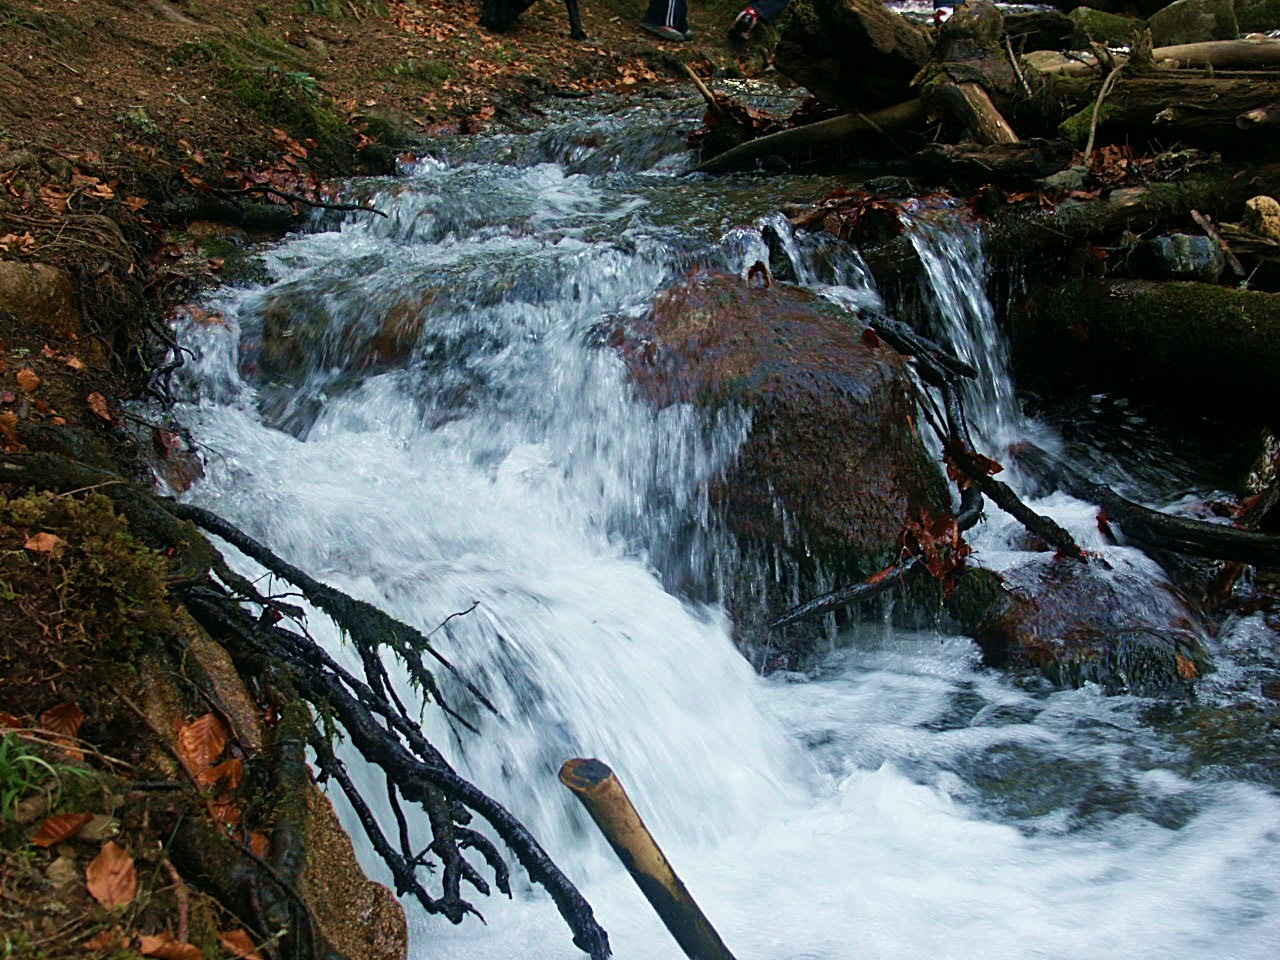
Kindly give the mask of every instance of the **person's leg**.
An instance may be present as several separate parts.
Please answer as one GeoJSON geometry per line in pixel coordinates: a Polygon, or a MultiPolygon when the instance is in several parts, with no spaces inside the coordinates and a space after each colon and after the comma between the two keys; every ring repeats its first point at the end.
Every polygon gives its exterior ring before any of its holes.
{"type": "Polygon", "coordinates": [[[761,20],[770,24],[774,23],[791,0],[756,0],[751,5],[761,20]]]}
{"type": "Polygon", "coordinates": [[[668,39],[683,39],[688,30],[687,11],[687,0],[650,0],[648,8],[640,23],[658,36],[665,36],[657,28],[665,27],[679,35],[666,37],[668,39]]]}

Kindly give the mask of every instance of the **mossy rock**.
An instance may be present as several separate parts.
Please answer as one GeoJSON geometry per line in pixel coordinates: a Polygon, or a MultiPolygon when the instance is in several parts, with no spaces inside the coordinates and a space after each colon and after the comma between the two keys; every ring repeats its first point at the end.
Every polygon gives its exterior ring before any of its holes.
{"type": "Polygon", "coordinates": [[[1156,47],[1236,38],[1239,31],[1233,0],[1177,0],[1153,15],[1149,21],[1153,42],[1156,47]]]}
{"type": "Polygon", "coordinates": [[[148,639],[176,629],[167,591],[168,562],[136,537],[108,498],[98,492],[76,497],[40,492],[25,494],[0,492],[0,628],[6,639],[0,646],[0,675],[5,677],[4,709],[16,714],[35,713],[61,692],[82,696],[85,689],[109,690],[128,673],[128,665],[148,639]]]}
{"type": "Polygon", "coordinates": [[[1078,49],[1087,49],[1091,42],[1095,41],[1116,45],[1127,45],[1132,41],[1136,32],[1144,26],[1144,21],[1131,17],[1109,13],[1085,7],[1078,7],[1067,14],[1073,25],[1072,45],[1078,49]]]}
{"type": "Polygon", "coordinates": [[[1235,12],[1240,32],[1266,32],[1280,29],[1280,0],[1237,0],[1235,12]]]}

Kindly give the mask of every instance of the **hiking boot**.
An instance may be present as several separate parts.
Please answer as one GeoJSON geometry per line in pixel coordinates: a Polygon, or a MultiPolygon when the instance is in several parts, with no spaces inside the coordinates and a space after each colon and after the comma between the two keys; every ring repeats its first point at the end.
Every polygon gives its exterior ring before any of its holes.
{"type": "Polygon", "coordinates": [[[729,39],[744,41],[749,39],[760,20],[760,16],[754,8],[748,6],[740,12],[733,22],[728,32],[729,39]]]}
{"type": "Polygon", "coordinates": [[[642,28],[654,35],[662,39],[675,42],[684,42],[687,38],[685,34],[671,26],[651,23],[642,20],[640,24],[642,28]]]}

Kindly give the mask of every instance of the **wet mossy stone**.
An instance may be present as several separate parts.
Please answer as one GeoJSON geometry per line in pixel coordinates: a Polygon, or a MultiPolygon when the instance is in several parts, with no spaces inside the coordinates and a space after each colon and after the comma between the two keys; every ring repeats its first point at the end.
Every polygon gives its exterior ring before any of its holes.
{"type": "Polygon", "coordinates": [[[1280,0],[1236,0],[1235,9],[1239,30],[1244,33],[1280,30],[1280,0]]]}
{"type": "Polygon", "coordinates": [[[1149,22],[1153,43],[1157,47],[1210,41],[1235,39],[1239,31],[1233,0],[1174,0],[1176,1],[1151,16],[1149,22]]]}
{"type": "Polygon", "coordinates": [[[1133,39],[1136,32],[1144,26],[1143,21],[1135,18],[1106,12],[1085,7],[1078,7],[1067,14],[1073,25],[1072,43],[1075,48],[1088,49],[1090,43],[1094,41],[1115,45],[1128,45],[1133,39]]]}
{"type": "Polygon", "coordinates": [[[945,483],[916,430],[914,392],[905,359],[877,338],[858,317],[806,290],[785,284],[755,288],[736,276],[708,272],[695,275],[658,296],[650,315],[621,334],[621,350],[640,393],[657,406],[689,401],[710,408],[732,403],[751,411],[752,426],[735,465],[711,493],[738,537],[771,544],[802,557],[814,556],[840,575],[868,575],[880,569],[883,559],[896,553],[905,521],[925,509],[937,515],[949,507],[945,483]]]}

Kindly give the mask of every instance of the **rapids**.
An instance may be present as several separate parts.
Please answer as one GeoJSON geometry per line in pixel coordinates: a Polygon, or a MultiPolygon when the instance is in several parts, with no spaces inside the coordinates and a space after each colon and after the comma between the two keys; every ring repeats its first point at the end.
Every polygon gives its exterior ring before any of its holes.
{"type": "MultiPolygon", "coordinates": [[[[395,179],[356,182],[350,189],[391,215],[324,218],[264,253],[270,283],[218,290],[205,305],[225,315],[226,324],[183,324],[180,340],[195,356],[181,373],[181,415],[207,450],[207,477],[188,493],[311,573],[424,629],[480,601],[435,638],[441,651],[489,694],[503,718],[473,714],[481,735],[451,730],[429,709],[423,727],[459,770],[521,817],[589,900],[621,959],[675,958],[678,949],[555,775],[564,758],[595,755],[613,766],[684,880],[740,960],[1126,958],[1263,960],[1280,951],[1280,803],[1265,730],[1233,750],[1206,751],[1183,707],[1086,688],[1068,691],[986,669],[967,638],[892,629],[887,616],[839,637],[807,672],[758,676],[733,646],[719,595],[728,553],[705,492],[746,435],[750,418],[729,409],[712,418],[679,406],[656,413],[632,399],[621,364],[603,340],[616,322],[639,315],[662,287],[698,263],[740,272],[769,255],[768,231],[799,279],[858,309],[877,309],[881,297],[857,253],[829,239],[790,236],[776,208],[826,189],[817,177],[680,179],[693,105],[661,101],[554,114],[541,131],[439,142],[395,179]],[[342,353],[406,302],[424,304],[424,326],[403,356],[353,364],[342,353]],[[320,330],[306,359],[265,369],[272,312],[284,305],[320,330]]],[[[929,269],[928,300],[939,330],[987,374],[968,402],[992,445],[1032,433],[1042,444],[1062,441],[1019,408],[988,293],[980,237],[968,228],[914,224],[912,235],[929,269]]],[[[477,898],[487,920],[454,927],[408,906],[414,958],[571,958],[579,956],[551,902],[514,869],[515,899],[477,898]]],[[[1257,616],[1234,624],[1214,641],[1220,671],[1201,684],[1199,710],[1234,701],[1276,640],[1257,616]]],[[[1117,563],[1161,576],[1141,553],[1101,543],[1091,507],[1058,494],[1036,503],[1117,563]]],[[[982,562],[1009,571],[1020,563],[1014,527],[991,508],[972,539],[982,562]]],[[[326,618],[313,614],[309,627],[340,659],[351,658],[326,618]]],[[[382,795],[381,777],[364,771],[369,796],[382,795]]]]}

